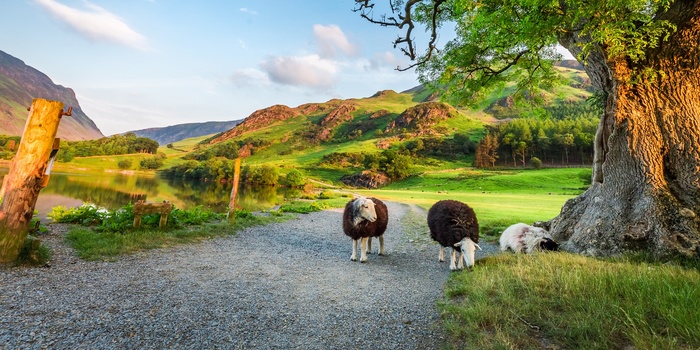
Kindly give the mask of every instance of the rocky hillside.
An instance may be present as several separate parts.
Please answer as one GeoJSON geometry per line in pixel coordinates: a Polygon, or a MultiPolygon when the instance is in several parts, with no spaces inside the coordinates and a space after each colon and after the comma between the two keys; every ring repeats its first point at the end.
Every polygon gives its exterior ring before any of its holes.
{"type": "Polygon", "coordinates": [[[299,115],[299,111],[283,105],[275,105],[270,107],[256,111],[235,127],[225,132],[221,135],[213,140],[212,143],[217,143],[242,135],[247,132],[253,131],[270,126],[276,122],[280,122],[299,115]]]}
{"type": "Polygon", "coordinates": [[[236,120],[234,121],[224,121],[222,122],[214,121],[198,123],[190,123],[174,125],[165,127],[152,128],[130,131],[140,137],[146,137],[157,141],[160,145],[164,145],[190,138],[220,133],[227,131],[240,123],[243,120],[236,120]]]}
{"type": "Polygon", "coordinates": [[[0,134],[13,135],[22,135],[28,114],[27,109],[35,98],[41,98],[63,102],[67,108],[72,107],[72,116],[63,118],[59,126],[58,137],[64,140],[87,140],[105,137],[93,121],[83,112],[73,90],[53,83],[47,75],[27,65],[22,61],[0,50],[0,134]]]}
{"type": "MultiPolygon", "coordinates": [[[[529,106],[524,108],[513,102],[516,87],[510,86],[489,96],[490,103],[479,108],[456,108],[439,100],[440,92],[431,90],[421,85],[399,93],[391,90],[380,91],[368,97],[343,100],[335,99],[319,103],[309,103],[294,107],[276,105],[256,111],[234,127],[207,141],[211,146],[229,140],[237,143],[241,157],[256,155],[263,158],[282,156],[319,146],[319,150],[331,146],[338,152],[345,147],[352,149],[356,143],[371,144],[378,149],[385,149],[393,144],[417,138],[425,140],[451,138],[457,133],[477,139],[483,132],[483,124],[531,113],[529,106]]],[[[591,86],[580,66],[569,62],[564,62],[559,65],[565,84],[543,92],[540,97],[548,107],[574,106],[583,102],[591,95],[591,86]]]]}

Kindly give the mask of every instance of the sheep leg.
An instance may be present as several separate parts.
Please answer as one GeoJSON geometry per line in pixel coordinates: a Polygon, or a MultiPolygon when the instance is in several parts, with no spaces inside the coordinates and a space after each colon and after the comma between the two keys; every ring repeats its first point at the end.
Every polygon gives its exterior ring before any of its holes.
{"type": "Polygon", "coordinates": [[[371,254],[372,252],[372,237],[368,237],[367,246],[367,254],[371,254]]]}
{"type": "Polygon", "coordinates": [[[385,255],[384,239],[383,235],[382,235],[378,237],[380,245],[379,254],[380,255],[385,255]]]}
{"type": "Polygon", "coordinates": [[[440,245],[439,248],[439,260],[440,262],[444,262],[445,261],[444,256],[444,247],[440,245]]]}
{"type": "Polygon", "coordinates": [[[455,270],[457,269],[456,264],[456,252],[453,248],[451,252],[451,257],[450,270],[455,270]]]}
{"type": "Polygon", "coordinates": [[[352,240],[352,248],[351,261],[357,261],[357,257],[356,252],[357,254],[357,240],[352,240]]]}
{"type": "Polygon", "coordinates": [[[456,251],[456,256],[458,260],[457,264],[457,268],[459,269],[463,269],[464,267],[464,259],[462,255],[461,251],[457,252],[456,251]]]}
{"type": "Polygon", "coordinates": [[[363,263],[367,261],[367,257],[366,250],[367,245],[368,237],[362,237],[361,240],[361,255],[360,262],[363,263]]]}

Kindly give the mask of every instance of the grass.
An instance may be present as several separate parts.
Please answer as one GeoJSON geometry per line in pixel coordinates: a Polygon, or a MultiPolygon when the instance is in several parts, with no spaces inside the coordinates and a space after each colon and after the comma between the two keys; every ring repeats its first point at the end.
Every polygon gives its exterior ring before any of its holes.
{"type": "Polygon", "coordinates": [[[558,215],[564,203],[569,199],[582,192],[590,175],[590,169],[574,168],[560,169],[490,171],[461,169],[431,172],[410,178],[398,183],[392,184],[379,190],[354,190],[355,193],[387,200],[419,205],[426,210],[436,202],[443,199],[451,199],[463,202],[473,208],[479,220],[481,235],[488,240],[496,239],[505,228],[516,222],[532,223],[536,221],[547,221],[558,215]]]}
{"type": "Polygon", "coordinates": [[[164,248],[182,244],[196,242],[215,237],[228,236],[248,227],[287,220],[293,216],[284,214],[278,215],[255,215],[245,212],[241,212],[232,224],[227,221],[220,221],[168,230],[162,230],[157,228],[130,230],[123,233],[119,232],[99,232],[88,227],[77,226],[70,230],[66,236],[67,242],[75,249],[78,256],[85,260],[115,260],[120,256],[150,249],[164,248]]]}
{"type": "Polygon", "coordinates": [[[445,290],[445,298],[439,305],[452,348],[487,349],[626,349],[700,349],[700,288],[700,271],[696,268],[685,268],[675,264],[641,263],[628,259],[602,260],[564,253],[552,253],[533,255],[502,254],[479,260],[473,271],[452,274],[445,290]],[[462,347],[456,344],[469,344],[462,347]]]}

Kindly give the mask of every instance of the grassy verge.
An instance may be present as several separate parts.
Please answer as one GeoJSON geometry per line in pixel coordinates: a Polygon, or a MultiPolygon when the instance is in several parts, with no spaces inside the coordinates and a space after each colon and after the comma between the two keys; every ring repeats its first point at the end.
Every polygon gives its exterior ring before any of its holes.
{"type": "Polygon", "coordinates": [[[134,230],[123,232],[99,232],[89,227],[77,226],[70,230],[66,236],[66,240],[76,251],[79,257],[86,260],[113,260],[121,255],[128,254],[150,249],[171,247],[175,245],[194,242],[217,237],[232,235],[245,228],[257,225],[262,225],[287,220],[294,217],[290,214],[258,215],[242,212],[232,224],[226,221],[212,222],[173,229],[163,229],[153,228],[134,230]]]}
{"type": "Polygon", "coordinates": [[[698,268],[685,268],[672,264],[658,264],[634,262],[628,259],[600,260],[564,253],[530,255],[502,254],[480,260],[473,271],[453,274],[446,287],[446,298],[440,305],[446,331],[454,348],[487,349],[659,349],[700,349],[700,273],[698,268]]]}

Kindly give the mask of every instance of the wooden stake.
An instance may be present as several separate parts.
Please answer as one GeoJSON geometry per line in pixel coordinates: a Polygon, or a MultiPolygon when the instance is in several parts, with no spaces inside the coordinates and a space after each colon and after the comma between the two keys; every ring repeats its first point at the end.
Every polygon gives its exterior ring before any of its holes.
{"type": "Polygon", "coordinates": [[[235,222],[235,202],[238,190],[239,181],[240,175],[240,158],[236,158],[234,165],[234,172],[233,185],[230,200],[229,207],[228,218],[230,222],[235,222]]]}
{"type": "Polygon", "coordinates": [[[18,150],[12,161],[9,172],[6,176],[0,193],[2,200],[0,207],[0,263],[6,263],[16,261],[26,238],[38,195],[42,187],[54,141],[63,111],[64,104],[60,102],[34,98],[18,150]]]}

